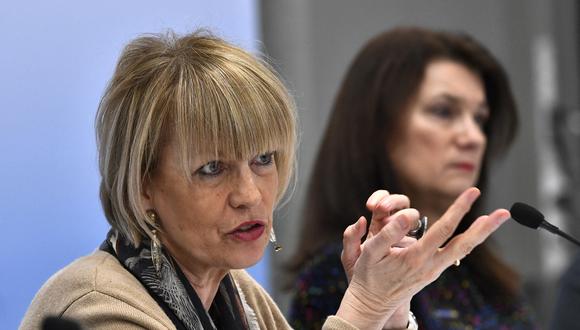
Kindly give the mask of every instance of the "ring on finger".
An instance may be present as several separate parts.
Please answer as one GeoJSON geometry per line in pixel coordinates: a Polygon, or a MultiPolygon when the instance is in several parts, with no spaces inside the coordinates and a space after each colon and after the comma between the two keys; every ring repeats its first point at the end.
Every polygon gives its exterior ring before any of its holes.
{"type": "Polygon", "coordinates": [[[423,236],[427,229],[428,225],[428,219],[426,216],[422,216],[417,220],[417,224],[415,228],[411,230],[407,233],[407,236],[413,237],[417,239],[419,239],[423,236]]]}

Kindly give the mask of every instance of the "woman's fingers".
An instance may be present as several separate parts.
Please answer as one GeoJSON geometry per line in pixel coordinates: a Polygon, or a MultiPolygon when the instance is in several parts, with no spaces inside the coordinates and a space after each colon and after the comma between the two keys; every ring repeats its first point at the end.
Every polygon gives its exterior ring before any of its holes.
{"type": "Polygon", "coordinates": [[[369,228],[369,232],[366,239],[370,239],[374,235],[380,231],[385,225],[394,219],[402,216],[408,218],[409,222],[413,224],[410,229],[411,230],[416,229],[420,215],[419,211],[415,209],[411,208],[406,208],[396,212],[390,216],[377,219],[373,218],[369,228]]]}
{"type": "Polygon", "coordinates": [[[455,237],[443,248],[438,251],[435,258],[439,260],[439,264],[444,265],[443,269],[454,263],[457,260],[461,260],[472,251],[475,247],[483,242],[487,237],[501,226],[506,220],[510,218],[510,212],[504,209],[498,209],[489,215],[480,217],[462,234],[455,237]]]}
{"type": "Polygon", "coordinates": [[[377,190],[369,197],[367,201],[366,206],[370,211],[374,210],[374,209],[379,202],[384,198],[390,195],[388,191],[386,190],[377,190]]]}
{"type": "Polygon", "coordinates": [[[405,236],[400,241],[393,245],[394,248],[406,248],[417,242],[417,239],[413,237],[405,236]]]}
{"type": "Polygon", "coordinates": [[[357,222],[352,225],[348,226],[343,235],[343,249],[341,255],[341,260],[347,276],[348,280],[350,281],[352,274],[352,270],[356,261],[360,257],[361,251],[360,242],[366,231],[366,218],[360,217],[357,222]]]}
{"type": "Polygon", "coordinates": [[[364,246],[365,253],[361,254],[361,259],[366,258],[365,262],[374,264],[381,260],[390,253],[392,247],[402,240],[410,229],[412,225],[416,220],[403,215],[396,217],[390,221],[376,234],[365,241],[364,246]]]}
{"type": "Polygon", "coordinates": [[[389,217],[395,215],[398,211],[407,209],[411,205],[408,196],[397,194],[388,195],[383,193],[376,194],[383,191],[379,191],[374,194],[369,199],[370,202],[367,202],[367,207],[372,213],[372,217],[369,232],[375,234],[389,221],[389,217]]]}
{"type": "MultiPolygon", "coordinates": [[[[497,210],[489,215],[480,217],[462,234],[451,239],[445,247],[439,248],[451,237],[460,221],[469,210],[481,192],[475,188],[470,188],[461,194],[444,214],[419,241],[405,235],[416,226],[419,213],[415,210],[404,207],[397,210],[391,208],[394,204],[388,204],[388,201],[406,203],[403,199],[399,199],[385,191],[378,192],[370,198],[367,204],[373,212],[372,220],[378,227],[374,235],[369,232],[367,240],[361,245],[354,246],[364,234],[364,229],[359,228],[367,223],[362,217],[357,224],[349,227],[345,232],[344,239],[343,263],[351,261],[347,275],[352,279],[343,302],[351,297],[379,314],[386,310],[396,310],[411,298],[413,294],[435,279],[446,268],[456,260],[464,257],[476,246],[482,242],[503,223],[510,217],[509,212],[503,209],[497,210]]],[[[353,304],[341,304],[341,308],[351,306],[353,304]]]]}
{"type": "Polygon", "coordinates": [[[434,251],[445,243],[452,235],[463,217],[469,210],[474,201],[479,197],[480,193],[479,189],[475,188],[469,188],[461,194],[447,210],[443,216],[428,230],[419,242],[419,244],[427,250],[431,250],[434,251]]]}

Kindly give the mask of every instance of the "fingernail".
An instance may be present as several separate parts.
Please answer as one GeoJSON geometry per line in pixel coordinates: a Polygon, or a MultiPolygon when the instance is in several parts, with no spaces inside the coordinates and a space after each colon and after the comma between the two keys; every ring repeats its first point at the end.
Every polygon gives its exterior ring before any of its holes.
{"type": "Polygon", "coordinates": [[[472,203],[478,198],[480,194],[480,190],[476,188],[475,188],[471,190],[468,196],[470,203],[472,203]]]}
{"type": "Polygon", "coordinates": [[[507,214],[500,218],[500,223],[504,223],[506,221],[511,218],[511,216],[509,212],[507,214]]]}
{"type": "Polygon", "coordinates": [[[376,205],[378,201],[378,197],[374,196],[372,196],[368,199],[367,204],[367,206],[374,208],[376,205]]]}
{"type": "Polygon", "coordinates": [[[362,216],[356,221],[354,225],[355,225],[355,229],[358,229],[361,225],[362,227],[362,222],[363,222],[365,218],[366,217],[362,216]]]}

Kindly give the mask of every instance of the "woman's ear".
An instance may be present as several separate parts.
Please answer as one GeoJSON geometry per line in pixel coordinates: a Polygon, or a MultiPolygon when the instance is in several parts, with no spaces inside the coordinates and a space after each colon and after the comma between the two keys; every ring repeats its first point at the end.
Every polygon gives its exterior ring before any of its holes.
{"type": "Polygon", "coordinates": [[[150,177],[148,175],[147,177],[143,179],[141,192],[141,196],[142,204],[146,210],[153,209],[155,209],[154,206],[152,191],[152,187],[153,183],[150,177]]]}

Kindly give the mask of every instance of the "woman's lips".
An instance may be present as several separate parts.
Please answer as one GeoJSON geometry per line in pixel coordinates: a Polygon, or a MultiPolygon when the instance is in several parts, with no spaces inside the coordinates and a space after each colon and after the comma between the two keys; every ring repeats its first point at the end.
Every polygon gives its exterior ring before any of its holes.
{"type": "Polygon", "coordinates": [[[454,167],[461,170],[471,172],[475,170],[475,167],[473,163],[465,162],[454,163],[454,167]]]}
{"type": "Polygon", "coordinates": [[[264,222],[260,221],[249,221],[241,224],[234,230],[228,234],[235,238],[242,241],[252,241],[256,240],[261,237],[265,230],[264,222]]]}

